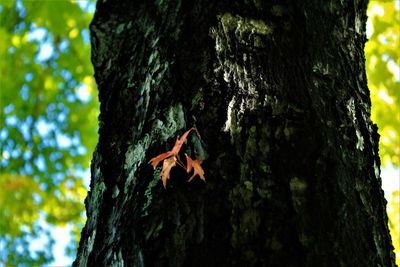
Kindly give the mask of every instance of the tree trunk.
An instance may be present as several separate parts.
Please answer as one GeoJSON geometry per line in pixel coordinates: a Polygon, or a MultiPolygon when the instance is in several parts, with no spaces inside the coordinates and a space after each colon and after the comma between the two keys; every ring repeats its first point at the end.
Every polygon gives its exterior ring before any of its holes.
{"type": "Polygon", "coordinates": [[[75,266],[395,266],[381,186],[377,128],[370,120],[370,102],[364,63],[366,1],[249,1],[205,1],[158,0],[152,1],[98,1],[95,15],[90,27],[92,36],[92,56],[101,104],[99,141],[92,163],[92,181],[86,203],[88,219],[82,234],[75,266]],[[203,161],[206,183],[196,178],[191,184],[185,171],[174,168],[165,190],[162,186],[159,167],[155,172],[148,162],[152,157],[171,149],[177,136],[194,126],[202,137],[191,135],[184,149],[203,161]]]}

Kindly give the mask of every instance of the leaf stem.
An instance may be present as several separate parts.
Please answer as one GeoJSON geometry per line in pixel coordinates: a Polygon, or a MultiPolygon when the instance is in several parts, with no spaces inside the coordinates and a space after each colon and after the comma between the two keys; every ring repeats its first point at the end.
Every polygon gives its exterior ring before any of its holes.
{"type": "Polygon", "coordinates": [[[177,157],[177,161],[176,161],[180,167],[182,167],[185,171],[186,169],[186,168],[183,163],[180,159],[181,158],[177,157]]]}

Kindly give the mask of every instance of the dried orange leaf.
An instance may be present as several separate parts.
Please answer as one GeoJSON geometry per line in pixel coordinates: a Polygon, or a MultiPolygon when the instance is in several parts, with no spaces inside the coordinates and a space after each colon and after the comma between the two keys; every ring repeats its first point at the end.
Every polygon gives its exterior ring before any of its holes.
{"type": "MultiPolygon", "coordinates": [[[[193,127],[184,133],[180,138],[178,137],[172,150],[168,151],[157,156],[151,159],[149,162],[153,167],[155,169],[162,160],[163,164],[162,170],[160,174],[164,188],[166,188],[167,180],[169,179],[170,173],[172,167],[176,166],[177,163],[184,168],[183,164],[178,160],[179,156],[178,155],[183,144],[186,141],[187,137],[192,130],[196,130],[193,127]]],[[[188,170],[194,168],[194,173],[192,177],[191,177],[189,181],[193,179],[197,175],[199,175],[201,179],[205,180],[204,176],[204,172],[200,165],[201,161],[197,160],[192,160],[186,155],[187,158],[189,158],[188,163],[188,170]]]]}
{"type": "Polygon", "coordinates": [[[163,153],[151,159],[148,163],[152,164],[153,168],[155,169],[159,163],[161,161],[167,158],[172,155],[171,151],[170,151],[163,153]]]}
{"type": "Polygon", "coordinates": [[[193,128],[191,128],[185,132],[181,137],[182,138],[177,138],[176,142],[174,146],[171,151],[172,155],[173,155],[177,156],[182,146],[190,132],[191,131],[195,129],[193,128]]]}
{"type": "Polygon", "coordinates": [[[164,188],[166,188],[167,180],[170,176],[170,172],[172,167],[176,166],[176,157],[171,157],[166,159],[165,159],[163,163],[163,167],[160,176],[161,174],[161,177],[164,188]]]}
{"type": "Polygon", "coordinates": [[[201,166],[200,167],[201,161],[199,160],[192,160],[189,156],[185,154],[186,156],[187,166],[187,170],[188,174],[193,168],[194,170],[193,174],[188,181],[189,183],[197,174],[205,182],[204,171],[201,166]]]}

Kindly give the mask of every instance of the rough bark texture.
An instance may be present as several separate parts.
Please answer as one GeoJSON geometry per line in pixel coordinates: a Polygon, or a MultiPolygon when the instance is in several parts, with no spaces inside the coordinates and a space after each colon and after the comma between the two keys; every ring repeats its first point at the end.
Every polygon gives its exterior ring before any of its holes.
{"type": "Polygon", "coordinates": [[[100,125],[100,140],[93,157],[91,189],[86,202],[88,220],[83,231],[75,266],[394,266],[394,256],[388,230],[384,199],[379,175],[378,138],[376,126],[370,121],[370,102],[365,73],[364,58],[366,1],[267,1],[253,0],[229,1],[133,0],[115,1],[98,1],[95,16],[90,28],[92,36],[92,56],[101,104],[100,125]],[[159,177],[159,168],[155,172],[147,163],[151,157],[171,149],[176,137],[191,127],[196,127],[202,138],[189,138],[186,149],[204,161],[207,183],[197,180],[188,184],[186,172],[174,168],[165,191],[159,177]]]}

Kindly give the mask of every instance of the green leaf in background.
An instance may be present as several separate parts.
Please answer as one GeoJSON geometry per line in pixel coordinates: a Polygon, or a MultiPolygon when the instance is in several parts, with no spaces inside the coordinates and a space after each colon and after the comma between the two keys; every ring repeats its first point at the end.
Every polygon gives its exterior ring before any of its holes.
{"type": "Polygon", "coordinates": [[[380,155],[383,166],[391,165],[400,166],[400,116],[399,112],[400,104],[400,81],[399,58],[400,44],[399,40],[400,36],[400,15],[397,7],[395,1],[371,1],[368,11],[369,20],[368,25],[371,30],[369,40],[366,44],[365,50],[367,63],[366,65],[368,80],[368,85],[371,93],[372,107],[372,120],[378,124],[380,136],[380,155]]]}
{"type": "MultiPolygon", "coordinates": [[[[392,0],[388,1],[381,0],[379,1],[370,1],[368,9],[368,16],[367,33],[369,36],[369,40],[366,44],[365,50],[366,60],[366,68],[372,104],[372,120],[378,125],[380,137],[379,152],[383,167],[395,167],[399,173],[400,161],[400,64],[399,58],[400,44],[400,2],[392,0]]],[[[385,196],[388,200],[387,211],[389,219],[389,226],[396,255],[396,262],[400,267],[400,227],[399,188],[396,188],[392,193],[385,196]]],[[[398,184],[399,174],[392,177],[386,177],[383,179],[394,179],[398,184]]]]}
{"type": "Polygon", "coordinates": [[[62,226],[71,225],[75,240],[70,246],[70,252],[73,256],[81,228],[85,221],[83,201],[86,196],[86,190],[82,179],[87,173],[93,150],[97,141],[97,128],[98,104],[92,66],[90,62],[90,44],[88,26],[93,15],[94,2],[52,1],[2,1],[0,5],[0,33],[2,37],[0,44],[0,100],[0,169],[0,187],[2,191],[0,198],[0,262],[6,266],[34,266],[48,264],[53,260],[52,249],[54,238],[49,230],[49,226],[62,226]],[[43,244],[35,247],[38,242],[43,244]]]}

